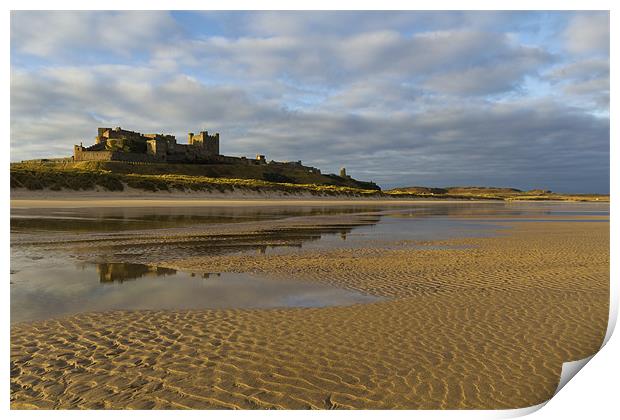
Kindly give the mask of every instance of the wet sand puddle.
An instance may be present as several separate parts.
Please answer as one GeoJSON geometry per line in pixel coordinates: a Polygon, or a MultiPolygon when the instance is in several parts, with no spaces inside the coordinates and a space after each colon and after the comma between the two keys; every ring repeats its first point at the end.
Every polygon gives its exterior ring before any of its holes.
{"type": "Polygon", "coordinates": [[[141,209],[53,210],[50,215],[38,210],[31,214],[21,211],[12,218],[12,229],[19,234],[37,233],[39,242],[14,245],[12,252],[11,298],[11,322],[34,321],[82,312],[126,310],[254,308],[340,306],[378,301],[380,297],[319,283],[244,273],[191,273],[157,266],[156,262],[174,257],[181,258],[210,255],[285,255],[295,253],[302,249],[309,251],[342,247],[355,248],[381,245],[385,247],[417,246],[421,249],[445,249],[449,246],[417,245],[412,242],[461,236],[482,236],[490,234],[500,226],[439,218],[434,219],[415,213],[382,211],[371,208],[360,214],[357,208],[338,209],[305,209],[289,212],[262,209],[258,214],[245,209],[241,215],[237,211],[214,213],[212,208],[206,214],[191,208],[188,214],[174,215],[168,209],[149,212],[141,209]],[[121,227],[143,227],[144,223],[161,223],[165,226],[183,227],[188,224],[214,224],[294,217],[301,214],[306,216],[345,215],[346,219],[324,225],[312,225],[266,229],[252,233],[204,235],[181,235],[177,238],[148,239],[148,235],[136,235],[134,231],[123,233],[104,233],[109,229],[121,227]],[[88,227],[103,233],[103,237],[79,239],[88,227]],[[67,240],[65,235],[77,232],[77,239],[67,240]],[[122,241],[123,238],[138,238],[136,243],[122,241]],[[71,251],[70,257],[65,256],[67,248],[71,251]],[[142,259],[149,264],[135,263],[142,259]]]}
{"type": "MultiPolygon", "coordinates": [[[[531,214],[569,217],[606,215],[609,211],[549,207],[545,205],[515,208],[500,204],[477,206],[464,204],[414,206],[408,210],[373,207],[306,208],[294,209],[270,208],[184,208],[179,210],[168,208],[51,209],[20,209],[12,214],[11,227],[14,237],[36,235],[36,242],[15,240],[12,249],[11,292],[11,322],[45,319],[71,313],[112,310],[304,307],[334,306],[373,302],[381,298],[320,283],[278,278],[248,273],[191,273],[158,266],[159,261],[216,255],[291,255],[303,250],[309,252],[342,248],[361,249],[365,248],[438,250],[445,249],[466,249],[469,245],[437,245],[427,242],[454,238],[481,237],[495,235],[508,227],[497,222],[516,221],[548,221],[553,219],[532,219],[531,214]],[[318,216],[339,217],[325,225],[313,224],[267,228],[253,232],[206,234],[190,234],[186,231],[175,237],[158,238],[152,235],[168,228],[184,228],[194,226],[266,221],[299,217],[314,218],[318,216]],[[96,236],[83,239],[85,232],[97,232],[96,236]],[[146,227],[150,230],[134,230],[146,227]]],[[[586,219],[578,221],[602,221],[586,219]]]]}
{"type": "Polygon", "coordinates": [[[189,273],[167,268],[129,263],[76,263],[72,261],[59,261],[52,264],[45,264],[41,267],[24,270],[11,275],[11,323],[45,319],[82,312],[94,312],[116,310],[200,309],[302,307],[319,307],[374,302],[379,298],[348,290],[319,284],[292,280],[280,280],[243,273],[189,273]]]}

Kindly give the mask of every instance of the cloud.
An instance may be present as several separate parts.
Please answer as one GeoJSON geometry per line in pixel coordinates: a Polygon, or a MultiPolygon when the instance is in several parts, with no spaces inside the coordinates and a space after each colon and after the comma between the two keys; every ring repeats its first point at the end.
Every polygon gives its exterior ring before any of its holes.
{"type": "Polygon", "coordinates": [[[609,112],[610,90],[610,82],[609,73],[610,67],[609,58],[591,58],[565,63],[552,69],[545,76],[556,88],[560,88],[568,100],[587,108],[597,110],[600,112],[609,112]]]}
{"type": "Polygon", "coordinates": [[[337,37],[329,35],[249,37],[229,38],[218,36],[188,42],[174,49],[162,44],[155,48],[152,62],[159,67],[167,67],[172,62],[188,67],[204,78],[221,78],[239,80],[262,80],[269,78],[305,85],[326,87],[332,89],[372,78],[390,79],[392,83],[419,82],[427,89],[443,93],[466,94],[484,94],[502,92],[519,86],[526,75],[535,73],[539,67],[552,61],[554,56],[539,48],[522,46],[514,43],[508,36],[469,30],[423,32],[408,36],[392,30],[359,33],[337,37]]]}
{"type": "Polygon", "coordinates": [[[112,12],[94,11],[11,11],[11,38],[13,51],[52,59],[56,56],[64,57],[71,56],[78,57],[85,52],[127,56],[132,52],[143,48],[154,42],[173,37],[179,28],[168,12],[148,11],[116,11],[112,12]]]}
{"type": "Polygon", "coordinates": [[[580,47],[567,53],[542,42],[548,33],[585,27],[575,19],[598,15],[558,12],[550,16],[533,13],[374,13],[280,13],[206,14],[220,26],[201,25],[205,15],[131,12],[14,12],[12,18],[11,121],[11,160],[69,155],[73,144],[91,142],[97,126],[119,126],[140,131],[173,133],[183,143],[187,132],[204,129],[221,132],[223,153],[233,155],[266,154],[269,160],[300,160],[331,173],[344,165],[355,178],[372,179],[384,186],[477,184],[560,190],[608,192],[609,176],[609,58],[602,49],[580,47]],[[31,18],[37,25],[54,27],[46,38],[24,24],[31,18]],[[124,23],[115,34],[106,34],[112,18],[124,23]]]}
{"type": "Polygon", "coordinates": [[[482,13],[463,11],[419,11],[413,12],[401,11],[309,11],[302,13],[290,11],[261,11],[250,13],[234,13],[206,12],[203,16],[219,20],[224,19],[229,22],[227,35],[231,35],[231,28],[235,28],[234,34],[241,30],[245,34],[256,34],[262,36],[304,36],[310,33],[343,36],[365,32],[378,32],[388,30],[394,30],[404,33],[412,33],[442,30],[460,30],[474,27],[487,30],[498,28],[506,32],[531,25],[530,19],[537,16],[527,12],[486,11],[482,13]]]}
{"type": "Polygon", "coordinates": [[[541,57],[517,57],[504,61],[499,60],[493,64],[484,66],[477,66],[438,74],[430,77],[423,84],[426,88],[436,92],[465,95],[485,95],[504,92],[519,88],[528,74],[535,73],[545,59],[541,57]]]}
{"type": "Polygon", "coordinates": [[[610,40],[609,17],[609,12],[595,12],[591,13],[576,14],[570,21],[564,33],[567,51],[577,54],[590,54],[595,53],[609,55],[610,40]]]}
{"type": "Polygon", "coordinates": [[[47,68],[30,71],[13,71],[11,81],[12,134],[11,139],[14,159],[20,159],[37,150],[41,151],[36,156],[43,157],[50,152],[45,146],[55,142],[57,152],[63,155],[71,152],[71,146],[81,140],[88,142],[96,126],[121,126],[146,132],[173,132],[183,139],[187,131],[205,128],[212,129],[223,128],[228,135],[240,131],[243,126],[254,125],[274,112],[261,104],[251,103],[243,89],[227,86],[208,86],[184,75],[164,74],[144,68],[120,66],[92,66],[87,68],[79,67],[47,68]],[[26,144],[34,145],[40,143],[43,147],[25,148],[26,144]]]}

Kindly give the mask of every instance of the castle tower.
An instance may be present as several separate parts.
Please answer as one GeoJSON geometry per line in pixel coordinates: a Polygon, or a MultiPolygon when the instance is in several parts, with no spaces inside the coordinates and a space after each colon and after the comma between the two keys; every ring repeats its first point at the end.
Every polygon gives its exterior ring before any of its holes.
{"type": "Polygon", "coordinates": [[[197,147],[203,149],[205,154],[211,156],[219,155],[219,133],[215,133],[214,135],[209,135],[208,131],[202,131],[198,134],[188,133],[188,143],[197,147]]]}
{"type": "Polygon", "coordinates": [[[106,142],[108,136],[106,135],[111,129],[112,128],[104,127],[99,127],[98,129],[98,133],[95,139],[95,143],[97,144],[106,142]]]}
{"type": "MultiPolygon", "coordinates": [[[[211,155],[219,155],[219,133],[215,133],[214,135],[210,136],[206,135],[205,143],[206,141],[207,143],[205,147],[211,155]]],[[[206,131],[205,134],[207,134],[206,131]]]]}
{"type": "Polygon", "coordinates": [[[340,168],[340,177],[346,178],[347,176],[346,172],[346,168],[345,167],[341,167],[343,168],[340,168]]]}

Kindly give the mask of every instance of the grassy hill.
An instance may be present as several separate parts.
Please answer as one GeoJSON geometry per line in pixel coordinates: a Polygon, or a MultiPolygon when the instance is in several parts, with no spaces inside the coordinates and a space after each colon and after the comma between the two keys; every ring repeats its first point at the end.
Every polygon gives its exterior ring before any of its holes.
{"type": "Polygon", "coordinates": [[[276,192],[287,194],[309,193],[316,195],[343,195],[366,196],[380,194],[380,188],[373,183],[358,181],[352,178],[309,173],[301,169],[284,169],[267,165],[256,166],[240,165],[158,164],[133,164],[121,162],[52,162],[41,163],[28,162],[10,164],[11,189],[20,188],[31,190],[93,190],[97,188],[110,191],[122,191],[127,187],[151,191],[178,191],[229,192],[233,191],[276,192]]]}
{"type": "Polygon", "coordinates": [[[310,194],[317,196],[341,196],[392,199],[447,199],[470,200],[538,200],[609,201],[609,196],[592,194],[557,194],[547,190],[522,191],[514,188],[479,187],[457,187],[435,188],[418,186],[397,188],[383,192],[373,183],[358,181],[352,178],[310,173],[300,169],[279,167],[270,165],[250,166],[244,165],[154,164],[133,164],[121,162],[28,162],[10,164],[11,189],[58,191],[62,190],[83,191],[98,189],[110,191],[124,191],[127,187],[152,192],[164,191],[199,192],[231,192],[278,193],[284,195],[310,194]]]}
{"type": "Polygon", "coordinates": [[[160,163],[138,164],[123,162],[110,162],[84,161],[82,162],[55,162],[37,163],[31,162],[10,164],[12,170],[58,171],[73,172],[108,172],[116,174],[153,175],[178,175],[213,178],[244,179],[260,180],[278,183],[328,185],[374,190],[381,190],[378,186],[371,182],[360,181],[347,177],[342,177],[332,174],[318,174],[309,172],[301,168],[289,167],[278,165],[243,165],[221,164],[178,164],[160,163]]]}
{"type": "Polygon", "coordinates": [[[523,191],[515,188],[495,187],[461,186],[438,188],[413,186],[411,187],[400,187],[385,191],[385,193],[395,197],[405,197],[413,195],[420,197],[426,197],[472,199],[482,199],[503,200],[507,201],[514,200],[522,200],[538,201],[553,200],[576,201],[609,201],[609,195],[591,194],[564,194],[554,193],[548,190],[539,189],[527,191],[523,191]]]}

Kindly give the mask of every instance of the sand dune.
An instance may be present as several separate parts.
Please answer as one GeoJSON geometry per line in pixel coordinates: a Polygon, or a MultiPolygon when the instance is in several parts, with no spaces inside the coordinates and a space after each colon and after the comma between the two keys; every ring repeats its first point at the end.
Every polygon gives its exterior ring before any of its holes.
{"type": "Polygon", "coordinates": [[[468,246],[461,249],[337,249],[326,251],[304,251],[293,255],[213,256],[170,261],[164,265],[185,270],[260,272],[284,278],[299,277],[389,298],[378,303],[310,309],[153,311],[90,313],[40,322],[15,324],[11,330],[11,403],[13,408],[494,408],[516,408],[537,404],[551,397],[558,382],[562,363],[592,355],[601,345],[607,324],[609,295],[609,225],[605,223],[508,223],[513,228],[496,237],[460,239],[437,244],[468,246]]]}

